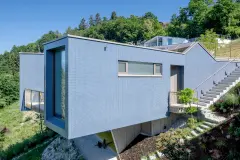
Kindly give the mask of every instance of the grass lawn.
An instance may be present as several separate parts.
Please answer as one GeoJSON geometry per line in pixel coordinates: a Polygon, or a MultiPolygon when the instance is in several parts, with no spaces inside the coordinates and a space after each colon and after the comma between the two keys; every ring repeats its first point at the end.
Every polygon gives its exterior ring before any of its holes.
{"type": "Polygon", "coordinates": [[[240,39],[236,39],[238,40],[233,40],[231,43],[231,44],[226,45],[223,47],[218,48],[216,51],[216,57],[230,57],[230,52],[231,54],[231,57],[240,57],[240,39]],[[231,52],[230,51],[231,49],[231,52]]]}
{"type": "MultiPolygon", "coordinates": [[[[10,159],[21,154],[26,152],[34,148],[39,144],[40,144],[46,140],[47,140],[55,135],[54,131],[48,130],[43,126],[43,133],[40,133],[40,122],[39,118],[37,118],[36,114],[30,111],[22,112],[20,112],[19,107],[19,102],[16,102],[11,105],[6,107],[2,109],[0,109],[0,130],[4,128],[5,128],[5,130],[2,137],[1,135],[0,138],[0,159],[10,159]]],[[[37,150],[33,153],[37,153],[38,150],[37,150]]]]}
{"type": "Polygon", "coordinates": [[[2,109],[0,109],[0,127],[6,127],[8,131],[6,133],[3,141],[0,141],[0,145],[2,145],[2,147],[0,150],[4,150],[8,148],[9,146],[28,138],[31,137],[36,134],[36,132],[40,131],[39,121],[34,123],[33,122],[29,120],[29,121],[24,122],[23,118],[25,113],[19,111],[19,102],[17,102],[13,104],[2,109]]]}
{"type": "Polygon", "coordinates": [[[97,136],[103,140],[103,139],[107,139],[106,140],[107,143],[111,142],[113,143],[109,144],[109,147],[115,151],[116,153],[116,150],[114,142],[112,135],[110,131],[105,132],[100,133],[96,134],[99,135],[97,136]]]}

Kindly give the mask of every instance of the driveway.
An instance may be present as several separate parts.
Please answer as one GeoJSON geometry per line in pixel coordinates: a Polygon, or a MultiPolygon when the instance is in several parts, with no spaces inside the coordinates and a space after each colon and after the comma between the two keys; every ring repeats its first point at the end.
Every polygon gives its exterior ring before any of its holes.
{"type": "Polygon", "coordinates": [[[74,139],[75,145],[79,148],[80,152],[84,157],[87,160],[114,160],[116,159],[117,153],[113,152],[109,147],[105,148],[107,149],[99,148],[98,147],[94,145],[96,145],[98,141],[102,141],[99,137],[94,134],[95,135],[91,135],[74,139]]]}

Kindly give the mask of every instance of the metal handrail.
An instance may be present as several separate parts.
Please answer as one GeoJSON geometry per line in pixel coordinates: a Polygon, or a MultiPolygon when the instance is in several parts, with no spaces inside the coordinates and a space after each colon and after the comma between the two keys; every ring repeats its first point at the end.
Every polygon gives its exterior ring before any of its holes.
{"type": "Polygon", "coordinates": [[[230,64],[234,61],[236,61],[237,58],[235,56],[235,58],[228,62],[223,66],[211,75],[197,86],[197,87],[193,90],[197,92],[197,89],[203,84],[207,81],[214,76],[219,72],[230,64]]]}

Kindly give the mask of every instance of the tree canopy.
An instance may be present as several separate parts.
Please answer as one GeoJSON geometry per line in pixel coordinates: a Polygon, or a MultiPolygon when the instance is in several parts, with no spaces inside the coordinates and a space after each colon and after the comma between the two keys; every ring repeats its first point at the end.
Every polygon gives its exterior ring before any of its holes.
{"type": "Polygon", "coordinates": [[[171,22],[168,28],[168,34],[171,36],[187,37],[191,38],[198,37],[206,31],[211,29],[218,34],[231,36],[233,38],[240,37],[240,31],[239,33],[240,27],[240,3],[234,0],[219,0],[215,1],[211,0],[190,0],[188,6],[184,8],[180,8],[179,15],[174,14],[172,17],[171,22]]]}

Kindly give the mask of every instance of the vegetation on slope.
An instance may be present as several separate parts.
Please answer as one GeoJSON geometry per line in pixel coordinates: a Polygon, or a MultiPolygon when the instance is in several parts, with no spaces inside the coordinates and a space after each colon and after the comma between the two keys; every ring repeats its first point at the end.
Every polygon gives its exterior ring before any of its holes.
{"type": "Polygon", "coordinates": [[[40,132],[40,126],[39,124],[40,122],[37,116],[32,112],[20,112],[19,109],[19,103],[15,103],[11,105],[2,109],[0,109],[0,133],[1,131],[0,140],[0,159],[10,159],[24,152],[26,152],[30,149],[35,147],[36,145],[41,143],[51,137],[56,133],[45,128],[44,128],[43,132],[40,132]]]}

